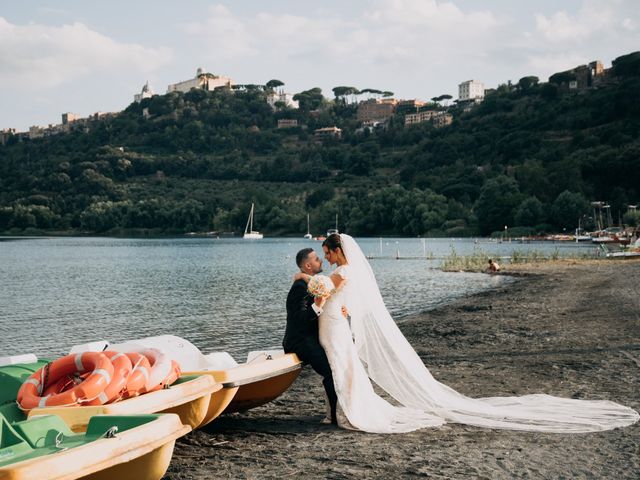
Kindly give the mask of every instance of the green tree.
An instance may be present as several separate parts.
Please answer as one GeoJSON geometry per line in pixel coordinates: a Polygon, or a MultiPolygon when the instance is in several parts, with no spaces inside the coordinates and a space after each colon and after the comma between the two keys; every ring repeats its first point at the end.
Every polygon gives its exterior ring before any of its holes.
{"type": "Polygon", "coordinates": [[[513,217],[514,209],[521,203],[521,196],[516,181],[512,178],[504,175],[500,175],[487,181],[482,188],[474,209],[476,215],[478,219],[480,230],[482,234],[488,234],[497,231],[502,231],[506,225],[513,225],[513,217]]]}
{"type": "Polygon", "coordinates": [[[518,87],[523,91],[527,91],[531,89],[533,87],[537,86],[539,82],[539,78],[536,76],[526,76],[521,78],[518,82],[518,87]]]}
{"type": "Polygon", "coordinates": [[[619,57],[612,61],[612,68],[615,75],[620,76],[634,76],[640,75],[640,51],[636,51],[619,57]]]}
{"type": "Polygon", "coordinates": [[[542,203],[535,197],[528,197],[522,201],[515,211],[514,216],[515,226],[528,226],[532,227],[540,224],[545,221],[545,217],[542,203]]]}
{"type": "Polygon", "coordinates": [[[321,89],[317,87],[298,93],[293,96],[293,100],[298,101],[300,109],[304,111],[309,111],[318,109],[321,105],[324,100],[321,89]]]}
{"type": "Polygon", "coordinates": [[[566,190],[558,195],[551,208],[551,218],[555,226],[559,229],[573,230],[578,226],[580,218],[584,215],[589,213],[590,209],[590,204],[582,194],[566,190]]]}
{"type": "Polygon", "coordinates": [[[281,81],[277,79],[272,79],[265,84],[265,87],[269,90],[274,90],[279,87],[284,86],[284,82],[281,81]]]}

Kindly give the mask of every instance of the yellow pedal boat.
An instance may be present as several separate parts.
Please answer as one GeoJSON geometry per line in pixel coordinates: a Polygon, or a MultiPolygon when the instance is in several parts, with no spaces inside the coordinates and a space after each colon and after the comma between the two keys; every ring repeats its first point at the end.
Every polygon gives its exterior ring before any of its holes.
{"type": "MultiPolygon", "coordinates": [[[[194,429],[203,423],[208,414],[210,400],[213,394],[223,389],[222,385],[209,375],[188,375],[184,374],[177,381],[167,388],[124,400],[115,403],[97,406],[74,406],[33,408],[28,414],[29,417],[40,415],[58,415],[68,424],[73,431],[79,432],[84,430],[91,417],[102,414],[117,415],[149,414],[158,413],[174,413],[178,415],[182,423],[194,429]]],[[[47,362],[42,361],[35,363],[30,363],[31,367],[24,365],[20,368],[32,368],[24,379],[29,375],[43,366],[47,362]]],[[[21,381],[16,388],[16,393],[19,388],[21,381]]]]}
{"type": "Polygon", "coordinates": [[[191,431],[191,427],[182,423],[177,415],[100,415],[92,417],[79,432],[73,432],[70,427],[61,417],[54,415],[33,415],[28,418],[18,407],[16,401],[17,391],[24,380],[46,362],[26,364],[6,364],[0,368],[0,462],[0,480],[24,480],[41,479],[60,480],[83,479],[104,480],[116,478],[120,480],[158,480],[164,475],[171,459],[176,439],[191,431]]]}
{"type": "MultiPolygon", "coordinates": [[[[281,350],[269,350],[249,353],[247,362],[238,364],[227,352],[204,354],[195,346],[183,338],[171,335],[164,335],[133,340],[121,345],[110,345],[109,348],[122,348],[127,345],[159,349],[181,364],[183,375],[208,376],[217,383],[221,384],[222,388],[211,395],[208,410],[199,427],[208,424],[221,414],[244,411],[263,405],[275,399],[287,390],[300,373],[303,363],[295,354],[286,354],[281,350]]],[[[98,344],[96,348],[105,349],[105,344],[98,344]]]]}
{"type": "Polygon", "coordinates": [[[214,392],[221,390],[223,386],[207,375],[194,376],[190,375],[180,376],[178,381],[168,388],[109,404],[97,406],[75,406],[35,408],[29,412],[28,417],[51,414],[60,416],[70,427],[74,431],[82,431],[93,416],[102,414],[107,415],[122,415],[164,413],[176,413],[183,424],[196,428],[202,423],[208,413],[210,398],[214,392]]]}
{"type": "Polygon", "coordinates": [[[177,415],[170,415],[98,416],[91,418],[84,433],[73,433],[59,417],[49,415],[35,417],[12,425],[0,417],[3,438],[6,442],[4,448],[0,448],[0,480],[33,480],[37,479],[58,480],[86,479],[97,480],[159,480],[165,474],[171,459],[176,439],[191,431],[191,427],[183,425],[177,415]]]}

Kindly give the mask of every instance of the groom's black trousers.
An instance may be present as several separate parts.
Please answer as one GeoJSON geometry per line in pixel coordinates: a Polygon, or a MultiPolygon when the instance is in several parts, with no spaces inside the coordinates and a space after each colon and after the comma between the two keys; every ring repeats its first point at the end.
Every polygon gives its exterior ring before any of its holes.
{"type": "Polygon", "coordinates": [[[337,395],[334,386],[331,369],[325,352],[321,345],[317,342],[311,340],[294,346],[291,352],[296,353],[301,360],[311,365],[315,372],[324,377],[322,382],[330,404],[332,421],[336,420],[337,395]]]}

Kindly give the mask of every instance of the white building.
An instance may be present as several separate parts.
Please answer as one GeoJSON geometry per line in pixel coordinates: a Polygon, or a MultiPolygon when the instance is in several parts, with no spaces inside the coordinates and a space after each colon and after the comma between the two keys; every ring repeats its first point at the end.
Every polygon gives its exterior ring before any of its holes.
{"type": "Polygon", "coordinates": [[[134,102],[139,103],[144,99],[147,98],[151,98],[154,94],[149,85],[149,84],[148,80],[143,87],[140,94],[135,94],[134,97],[134,102]]]}
{"type": "Polygon", "coordinates": [[[206,90],[208,91],[212,91],[216,88],[223,87],[231,87],[235,82],[229,77],[213,75],[213,74],[204,72],[203,68],[198,68],[195,78],[174,84],[167,85],[167,93],[178,91],[185,93],[189,92],[193,88],[206,90]]]}
{"type": "Polygon", "coordinates": [[[285,93],[281,91],[277,92],[273,91],[267,95],[267,103],[271,106],[273,110],[277,110],[276,102],[280,102],[286,107],[295,109],[299,109],[299,102],[294,100],[293,99],[293,94],[285,93]]]}
{"type": "Polygon", "coordinates": [[[484,98],[484,84],[481,82],[473,80],[469,80],[459,84],[459,101],[478,100],[484,98]]]}

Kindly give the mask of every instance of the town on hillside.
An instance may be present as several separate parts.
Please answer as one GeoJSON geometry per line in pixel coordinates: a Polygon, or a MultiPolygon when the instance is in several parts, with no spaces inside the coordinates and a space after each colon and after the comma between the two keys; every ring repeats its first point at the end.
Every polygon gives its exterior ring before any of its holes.
{"type": "MultiPolygon", "coordinates": [[[[441,95],[428,101],[416,99],[394,99],[393,93],[372,89],[359,90],[353,87],[335,87],[336,98],[341,97],[346,99],[366,95],[366,99],[358,100],[357,118],[363,130],[384,127],[385,123],[396,114],[403,114],[405,126],[426,122],[431,122],[435,128],[451,125],[454,116],[448,112],[448,101],[453,98],[449,95],[441,95]]],[[[282,82],[273,80],[265,85],[238,85],[231,77],[209,73],[202,68],[198,68],[195,77],[172,84],[167,86],[166,93],[179,92],[186,93],[194,89],[209,91],[220,89],[238,90],[256,88],[265,90],[267,103],[275,110],[283,108],[295,109],[299,108],[299,103],[294,94],[284,92],[282,82]]],[[[74,113],[66,112],[61,114],[61,123],[44,126],[31,126],[28,131],[19,132],[14,128],[5,128],[0,131],[0,144],[4,145],[10,137],[34,139],[75,131],[89,131],[96,121],[117,116],[120,112],[96,112],[86,117],[82,117],[74,113]]],[[[577,92],[606,85],[611,79],[611,68],[604,68],[602,61],[596,60],[586,65],[581,65],[566,71],[555,73],[549,77],[549,82],[556,84],[562,93],[577,92]]],[[[463,107],[463,111],[468,111],[475,105],[481,102],[489,91],[481,81],[471,79],[460,83],[458,87],[458,98],[452,103],[463,107]]],[[[342,129],[332,125],[314,130],[314,136],[318,139],[342,137],[342,129]]],[[[134,102],[138,103],[156,95],[147,81],[139,93],[134,95],[134,102]]],[[[297,119],[278,119],[277,128],[282,129],[298,127],[297,119]]],[[[519,84],[538,83],[538,77],[530,76],[520,80],[519,84]]],[[[148,109],[143,109],[143,115],[149,116],[148,109]]]]}

